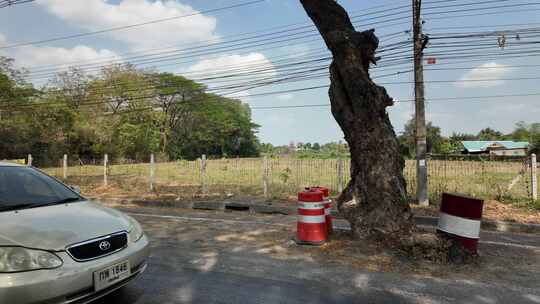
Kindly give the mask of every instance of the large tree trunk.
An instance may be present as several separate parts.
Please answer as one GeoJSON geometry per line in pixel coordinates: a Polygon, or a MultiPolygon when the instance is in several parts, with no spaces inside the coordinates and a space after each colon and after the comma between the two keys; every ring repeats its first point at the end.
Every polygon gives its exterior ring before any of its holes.
{"type": "Polygon", "coordinates": [[[300,0],[309,16],[314,22],[333,55],[333,61],[330,68],[331,84],[329,93],[333,115],[343,131],[351,153],[351,180],[338,199],[338,208],[345,218],[350,222],[354,235],[361,238],[371,237],[398,245],[410,237],[414,227],[413,219],[406,195],[406,184],[403,176],[404,160],[400,153],[397,139],[385,108],[394,104],[384,88],[375,84],[369,76],[369,65],[376,62],[375,51],[378,46],[378,40],[373,31],[356,32],[345,10],[333,0],[300,0]]]}
{"type": "Polygon", "coordinates": [[[338,199],[338,208],[351,225],[353,233],[357,238],[372,238],[384,242],[387,246],[400,249],[415,257],[420,257],[439,262],[450,262],[465,263],[475,260],[471,253],[464,249],[459,242],[444,235],[425,234],[415,233],[415,227],[406,194],[406,184],[403,176],[404,160],[400,153],[397,139],[385,109],[394,104],[384,88],[375,84],[370,77],[369,70],[370,64],[375,64],[378,59],[375,54],[379,42],[373,31],[356,32],[345,10],[333,0],[300,0],[309,16],[314,22],[333,55],[333,61],[330,67],[331,85],[329,92],[333,115],[343,131],[351,153],[351,180],[338,199]]]}

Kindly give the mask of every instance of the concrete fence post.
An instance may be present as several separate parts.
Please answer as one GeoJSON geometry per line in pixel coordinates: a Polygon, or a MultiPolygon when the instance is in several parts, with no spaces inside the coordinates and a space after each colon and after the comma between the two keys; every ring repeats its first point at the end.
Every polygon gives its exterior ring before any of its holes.
{"type": "Polygon", "coordinates": [[[267,156],[264,156],[263,161],[263,170],[262,174],[263,188],[263,193],[265,198],[268,198],[268,181],[269,173],[268,160],[267,156]]]}
{"type": "Polygon", "coordinates": [[[154,154],[151,154],[150,157],[150,176],[149,180],[150,184],[150,191],[152,192],[154,189],[155,167],[155,163],[154,154]]]}
{"type": "Polygon", "coordinates": [[[344,164],[343,163],[343,159],[339,158],[341,159],[338,159],[337,168],[338,188],[338,192],[342,193],[344,186],[343,184],[344,180],[344,175],[343,168],[344,164]]]}
{"type": "Polygon", "coordinates": [[[68,158],[67,154],[64,154],[63,157],[63,179],[67,179],[68,175],[68,158]]]}
{"type": "Polygon", "coordinates": [[[104,155],[103,168],[103,184],[106,188],[108,185],[108,179],[107,175],[108,163],[108,154],[106,154],[104,155]]]}
{"type": "Polygon", "coordinates": [[[32,160],[33,162],[32,155],[30,154],[28,154],[27,161],[27,166],[32,166],[32,160]]]}
{"type": "Polygon", "coordinates": [[[538,199],[537,178],[537,167],[536,154],[531,154],[531,188],[532,198],[533,200],[537,200],[538,199]]]}
{"type": "Polygon", "coordinates": [[[200,169],[201,179],[201,183],[202,193],[205,194],[208,192],[208,187],[206,179],[206,156],[204,153],[201,157],[200,169]]]}

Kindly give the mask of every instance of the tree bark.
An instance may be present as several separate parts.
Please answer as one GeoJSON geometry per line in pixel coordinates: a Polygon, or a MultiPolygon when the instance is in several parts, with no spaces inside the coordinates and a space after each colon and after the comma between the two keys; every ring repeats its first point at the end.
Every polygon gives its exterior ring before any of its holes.
{"type": "Polygon", "coordinates": [[[317,27],[327,46],[333,54],[333,61],[330,67],[331,83],[329,94],[333,115],[343,131],[351,153],[351,180],[337,200],[339,210],[350,223],[355,236],[361,238],[373,238],[398,245],[410,238],[414,229],[413,217],[407,200],[405,180],[403,176],[404,160],[400,153],[398,141],[385,108],[394,104],[384,88],[375,84],[370,77],[369,72],[370,64],[375,64],[378,59],[375,54],[379,42],[373,31],[356,32],[345,10],[333,0],[300,0],[306,11],[317,27]]]}
{"type": "Polygon", "coordinates": [[[317,27],[327,46],[333,54],[333,61],[330,66],[331,87],[329,91],[332,113],[344,133],[351,155],[351,180],[337,199],[338,209],[349,222],[355,237],[365,239],[369,238],[384,242],[389,247],[394,248],[416,258],[423,258],[438,262],[468,263],[476,261],[476,256],[468,251],[455,239],[443,234],[423,234],[416,232],[412,214],[407,197],[405,180],[403,176],[404,160],[400,153],[398,141],[385,108],[394,104],[384,88],[375,84],[370,77],[369,70],[370,64],[375,64],[379,58],[374,55],[379,42],[373,30],[356,32],[345,10],[334,0],[300,0],[306,11],[317,27]]]}

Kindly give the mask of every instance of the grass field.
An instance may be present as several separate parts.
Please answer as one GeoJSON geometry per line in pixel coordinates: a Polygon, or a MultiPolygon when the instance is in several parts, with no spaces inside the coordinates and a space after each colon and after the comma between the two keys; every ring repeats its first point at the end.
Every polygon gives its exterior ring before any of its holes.
{"type": "MultiPolygon", "coordinates": [[[[165,194],[172,194],[179,197],[218,196],[247,195],[263,196],[264,162],[262,158],[229,159],[207,160],[204,175],[200,161],[183,161],[156,163],[154,170],[154,192],[165,194]],[[203,192],[203,183],[207,190],[203,192]]],[[[481,161],[431,160],[429,164],[429,191],[430,199],[436,202],[442,192],[458,192],[482,198],[518,202],[530,200],[530,175],[527,171],[523,172],[524,163],[519,161],[481,161]],[[522,171],[523,173],[512,188],[508,191],[508,186],[522,171]]],[[[268,198],[281,198],[293,197],[296,192],[309,185],[320,185],[329,187],[333,194],[337,194],[340,185],[345,186],[349,178],[349,161],[334,159],[308,159],[276,158],[268,159],[267,180],[268,198]],[[338,175],[340,161],[342,165],[342,177],[338,175]]],[[[107,171],[108,184],[124,191],[150,192],[150,164],[110,164],[107,171]]],[[[104,185],[104,169],[102,165],[68,166],[68,183],[80,185],[85,191],[90,191],[104,185]]],[[[415,194],[415,161],[407,159],[404,173],[407,183],[408,193],[413,198],[415,194]]],[[[63,179],[63,168],[48,168],[44,171],[63,179]]]]}

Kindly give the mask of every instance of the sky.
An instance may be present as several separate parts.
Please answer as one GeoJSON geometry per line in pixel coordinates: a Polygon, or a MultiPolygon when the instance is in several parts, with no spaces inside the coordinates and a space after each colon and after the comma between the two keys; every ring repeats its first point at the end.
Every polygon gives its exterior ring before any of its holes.
{"type": "MultiPolygon", "coordinates": [[[[34,71],[60,65],[106,62],[110,60],[123,60],[144,52],[154,52],[228,41],[249,33],[266,33],[273,29],[309,25],[310,21],[297,0],[268,0],[250,5],[221,11],[208,11],[213,9],[240,3],[248,0],[217,0],[213,1],[175,0],[37,0],[33,2],[0,9],[0,55],[15,58],[17,65],[34,71]],[[170,17],[169,21],[68,39],[10,48],[1,48],[16,44],[114,28],[170,17]],[[193,15],[185,18],[172,18],[184,15],[193,15]]],[[[535,65],[540,65],[540,59],[536,56],[517,58],[486,57],[480,58],[467,58],[451,61],[443,55],[431,54],[428,46],[426,57],[436,58],[436,63],[425,66],[427,119],[441,128],[444,135],[460,132],[475,133],[487,126],[508,133],[518,121],[540,122],[539,96],[490,97],[465,99],[459,97],[473,97],[540,93],[539,79],[526,79],[537,77],[535,65]],[[455,69],[446,70],[450,62],[455,69]],[[454,98],[445,101],[440,98],[454,98]]],[[[245,49],[231,49],[193,56],[181,60],[151,63],[143,67],[187,75],[245,65],[255,61],[265,68],[269,77],[279,77],[281,73],[277,67],[282,58],[301,58],[317,50],[323,51],[327,48],[317,34],[267,46],[256,46],[245,49]]],[[[253,121],[261,126],[258,135],[261,141],[281,146],[290,142],[326,142],[342,140],[343,135],[331,114],[329,107],[303,107],[305,108],[252,109],[253,121]]],[[[447,11],[463,9],[463,13],[445,14],[424,14],[424,32],[433,37],[443,34],[536,27],[540,27],[540,5],[523,7],[505,7],[509,5],[529,2],[517,0],[499,0],[489,6],[500,6],[504,14],[456,17],[460,15],[474,14],[475,10],[465,11],[470,0],[432,1],[440,5],[449,5],[447,11]]],[[[301,88],[324,86],[330,82],[325,76],[315,79],[256,88],[232,94],[253,107],[294,106],[329,103],[327,89],[323,88],[264,96],[260,93],[295,90],[301,88]]],[[[376,1],[342,0],[340,2],[352,16],[358,16],[358,30],[374,27],[381,40],[381,48],[389,44],[410,39],[410,19],[382,22],[394,17],[379,18],[374,25],[373,16],[381,16],[386,9],[410,5],[410,0],[390,0],[376,1]]],[[[403,66],[370,70],[375,81],[387,88],[389,95],[398,101],[388,112],[396,132],[401,132],[405,123],[413,115],[414,105],[409,101],[414,98],[413,74],[408,71],[411,67],[403,66]]],[[[495,37],[485,39],[491,47],[486,52],[511,52],[514,48],[510,44],[503,49],[499,48],[495,37]]],[[[46,84],[46,76],[29,79],[37,86],[46,84]]],[[[212,80],[205,80],[208,87],[219,86],[212,80]]],[[[514,34],[507,34],[508,42],[515,41],[514,34]]],[[[534,41],[534,37],[523,36],[522,40],[534,41]]],[[[386,59],[383,51],[381,63],[386,59]]]]}

